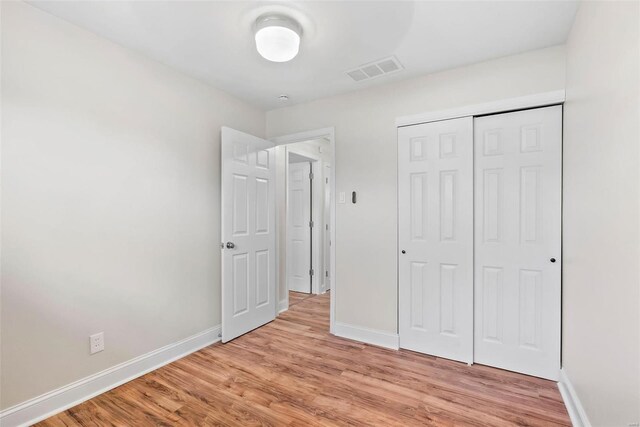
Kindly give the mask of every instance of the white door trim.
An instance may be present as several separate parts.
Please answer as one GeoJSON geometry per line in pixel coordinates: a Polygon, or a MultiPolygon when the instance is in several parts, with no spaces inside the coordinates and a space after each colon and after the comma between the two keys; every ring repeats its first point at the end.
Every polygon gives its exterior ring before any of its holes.
{"type": "MultiPolygon", "coordinates": [[[[336,247],[336,201],[335,197],[336,193],[335,166],[335,127],[323,128],[270,138],[275,145],[284,145],[292,143],[301,142],[313,139],[326,138],[329,142],[332,154],[331,166],[331,197],[330,228],[331,247],[330,254],[330,269],[329,273],[331,281],[332,287],[330,294],[330,332],[335,333],[335,305],[337,290],[337,285],[335,269],[336,247]]],[[[280,260],[280,248],[278,243],[276,250],[277,253],[276,258],[279,266],[280,260]]],[[[280,283],[279,273],[279,269],[276,269],[276,283],[280,283]]],[[[279,301],[281,297],[279,294],[276,299],[279,301]]]]}
{"type": "Polygon", "coordinates": [[[468,116],[474,116],[504,112],[513,110],[526,109],[546,106],[563,103],[565,100],[565,90],[552,91],[518,97],[504,99],[490,102],[440,110],[430,111],[413,115],[403,116],[396,118],[396,127],[400,127],[468,116]]]}

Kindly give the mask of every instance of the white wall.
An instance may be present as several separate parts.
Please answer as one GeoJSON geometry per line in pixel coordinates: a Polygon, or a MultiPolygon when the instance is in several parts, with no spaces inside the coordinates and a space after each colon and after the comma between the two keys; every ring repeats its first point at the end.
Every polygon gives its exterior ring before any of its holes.
{"type": "Polygon", "coordinates": [[[581,2],[567,45],[567,70],[564,133],[564,236],[563,259],[563,365],[593,426],[625,426],[640,422],[640,333],[639,218],[640,176],[638,172],[640,136],[639,2],[581,2]]]}
{"type": "Polygon", "coordinates": [[[320,128],[335,126],[336,136],[336,156],[337,192],[358,191],[358,204],[337,204],[336,233],[336,321],[386,332],[397,333],[397,284],[396,273],[397,203],[396,188],[397,164],[396,117],[447,108],[560,89],[564,89],[564,47],[555,47],[468,66],[391,84],[267,112],[267,135],[271,137],[320,128]]]}
{"type": "Polygon", "coordinates": [[[2,283],[1,408],[5,408],[114,365],[220,324],[219,180],[220,126],[225,125],[258,135],[264,134],[264,114],[224,93],[22,3],[2,2],[2,283]],[[105,331],[106,351],[89,357],[88,335],[100,331],[105,331]]]}

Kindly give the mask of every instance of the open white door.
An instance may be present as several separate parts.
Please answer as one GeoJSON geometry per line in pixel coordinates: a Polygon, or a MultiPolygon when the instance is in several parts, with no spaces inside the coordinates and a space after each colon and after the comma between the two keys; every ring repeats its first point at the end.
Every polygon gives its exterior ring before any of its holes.
{"type": "Polygon", "coordinates": [[[311,167],[310,162],[289,163],[288,195],[287,248],[287,281],[289,290],[298,292],[311,293],[311,230],[310,226],[311,216],[311,181],[310,177],[311,167]]]}
{"type": "Polygon", "coordinates": [[[399,259],[399,329],[400,347],[441,357],[471,363],[473,357],[473,118],[467,117],[399,128],[398,133],[398,149],[399,259]]]}
{"type": "Polygon", "coordinates": [[[222,341],[227,342],[274,319],[276,310],[275,281],[276,267],[275,192],[275,156],[273,143],[223,126],[222,130],[221,185],[222,207],[221,217],[222,221],[221,236],[223,240],[222,261],[222,341]]]}

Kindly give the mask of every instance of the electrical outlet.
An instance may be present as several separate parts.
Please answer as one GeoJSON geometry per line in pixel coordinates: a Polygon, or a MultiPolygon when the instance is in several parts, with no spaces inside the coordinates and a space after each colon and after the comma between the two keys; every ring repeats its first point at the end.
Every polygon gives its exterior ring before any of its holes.
{"type": "Polygon", "coordinates": [[[105,346],[104,343],[104,334],[105,333],[101,332],[96,334],[90,335],[90,354],[92,354],[103,351],[105,346]]]}

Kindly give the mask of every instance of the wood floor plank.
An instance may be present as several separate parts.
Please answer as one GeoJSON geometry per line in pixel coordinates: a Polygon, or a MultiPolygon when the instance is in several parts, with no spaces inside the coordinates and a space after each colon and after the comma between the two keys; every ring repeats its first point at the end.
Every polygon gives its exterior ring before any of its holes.
{"type": "Polygon", "coordinates": [[[40,426],[210,426],[214,425],[271,426],[516,426],[570,426],[570,420],[554,382],[480,365],[472,366],[404,350],[394,351],[336,337],[329,333],[329,294],[317,296],[293,293],[290,297],[290,308],[273,322],[225,344],[212,345],[39,423],[40,426]]]}
{"type": "Polygon", "coordinates": [[[289,306],[290,308],[295,305],[296,305],[301,302],[308,298],[313,296],[312,294],[306,293],[301,292],[289,291],[289,306]]]}

